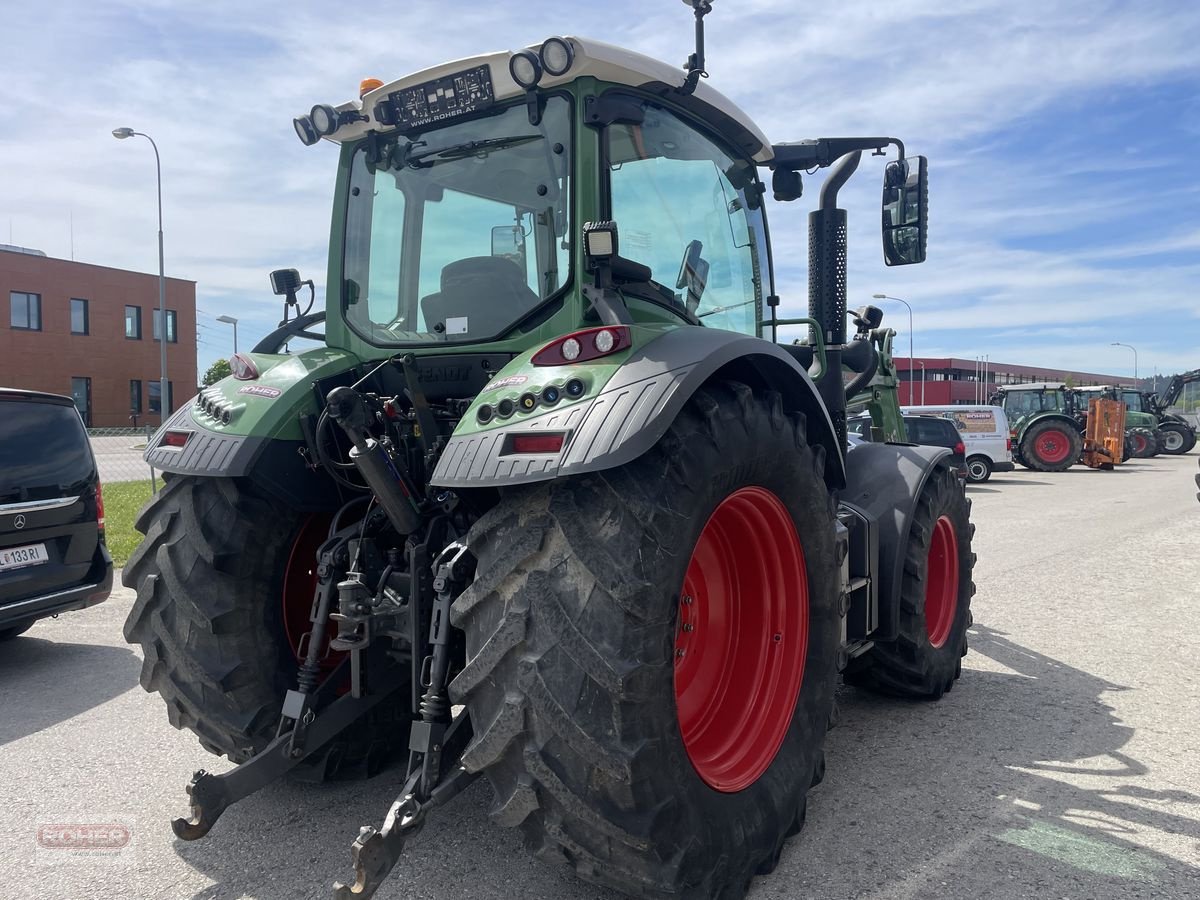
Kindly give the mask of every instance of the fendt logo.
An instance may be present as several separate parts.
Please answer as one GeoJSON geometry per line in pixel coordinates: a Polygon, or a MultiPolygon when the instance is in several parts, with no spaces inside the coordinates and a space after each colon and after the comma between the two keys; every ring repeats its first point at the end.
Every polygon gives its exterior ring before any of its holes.
{"type": "Polygon", "coordinates": [[[19,514],[13,520],[14,528],[19,530],[24,528],[26,523],[25,515],[19,514]]]}
{"type": "Polygon", "coordinates": [[[96,851],[111,851],[120,850],[129,845],[132,837],[131,829],[127,826],[119,823],[98,824],[56,824],[40,825],[37,830],[37,843],[40,848],[51,850],[96,851]]]}

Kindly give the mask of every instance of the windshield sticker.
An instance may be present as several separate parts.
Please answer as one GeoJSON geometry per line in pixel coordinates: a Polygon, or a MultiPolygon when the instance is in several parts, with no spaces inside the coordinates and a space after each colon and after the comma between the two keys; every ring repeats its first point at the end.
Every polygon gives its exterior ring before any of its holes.
{"type": "Polygon", "coordinates": [[[238,393],[243,394],[272,399],[279,397],[282,392],[280,389],[262,385],[248,385],[239,389],[238,393]]]}
{"type": "Polygon", "coordinates": [[[485,387],[483,391],[489,391],[505,387],[519,386],[528,381],[528,376],[522,375],[511,375],[493,382],[485,387]]]}
{"type": "Polygon", "coordinates": [[[466,334],[468,331],[468,317],[448,317],[445,321],[445,332],[447,335],[458,334],[466,334]]]}

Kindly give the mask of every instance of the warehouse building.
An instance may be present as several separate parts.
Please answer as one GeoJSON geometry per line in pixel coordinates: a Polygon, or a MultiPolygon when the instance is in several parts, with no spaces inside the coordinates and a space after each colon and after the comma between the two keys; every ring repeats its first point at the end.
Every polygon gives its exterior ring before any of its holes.
{"type": "Polygon", "coordinates": [[[1083,372],[1059,368],[1049,368],[990,361],[985,364],[973,359],[915,357],[912,361],[913,378],[909,373],[910,359],[906,356],[896,356],[894,361],[901,384],[899,391],[901,403],[907,405],[949,405],[986,404],[997,386],[1039,382],[1068,382],[1076,386],[1129,383],[1130,379],[1110,374],[1083,372]]]}
{"type": "MultiPolygon", "coordinates": [[[[72,396],[89,428],[161,423],[163,417],[160,390],[160,342],[164,329],[159,316],[159,276],[48,257],[39,251],[0,245],[0,386],[38,390],[72,396]]],[[[166,279],[167,414],[196,394],[196,329],[195,282],[175,278],[166,279]]]]}

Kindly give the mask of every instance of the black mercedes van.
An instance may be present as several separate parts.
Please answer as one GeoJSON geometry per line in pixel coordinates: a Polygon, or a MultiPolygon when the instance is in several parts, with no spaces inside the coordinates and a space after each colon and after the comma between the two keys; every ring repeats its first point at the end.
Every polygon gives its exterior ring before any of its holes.
{"type": "Polygon", "coordinates": [[[18,389],[0,388],[0,641],[16,637],[41,618],[98,604],[108,597],[112,586],[112,560],[104,540],[104,511],[97,465],[81,418],[70,397],[18,389]]]}

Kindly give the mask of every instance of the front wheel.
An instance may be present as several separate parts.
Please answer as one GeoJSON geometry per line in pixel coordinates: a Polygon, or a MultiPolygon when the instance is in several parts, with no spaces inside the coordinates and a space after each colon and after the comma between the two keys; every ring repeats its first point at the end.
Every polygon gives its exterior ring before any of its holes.
{"type": "Polygon", "coordinates": [[[950,691],[961,672],[961,658],[967,652],[967,630],[971,622],[970,603],[975,590],[972,578],[975,556],[971,549],[974,527],[969,518],[969,503],[952,471],[940,466],[930,476],[919,496],[904,555],[900,603],[900,627],[896,641],[878,642],[865,654],[851,661],[844,675],[845,683],[891,695],[935,699],[950,691]]]}
{"type": "Polygon", "coordinates": [[[1187,453],[1195,446],[1196,440],[1195,434],[1189,427],[1173,422],[1169,422],[1159,426],[1158,433],[1161,452],[1171,455],[1181,455],[1187,453]]]}
{"type": "Polygon", "coordinates": [[[1139,427],[1131,430],[1130,434],[1133,442],[1133,457],[1139,459],[1150,458],[1157,455],[1159,451],[1157,434],[1149,428],[1139,427]]]}
{"type": "Polygon", "coordinates": [[[986,482],[990,479],[992,472],[992,467],[991,462],[987,457],[981,456],[972,456],[967,461],[967,473],[969,482],[974,483],[982,483],[986,482]]]}
{"type": "Polygon", "coordinates": [[[832,706],[839,636],[834,507],[822,477],[823,451],[807,444],[804,417],[783,412],[778,394],[757,395],[740,383],[722,383],[699,390],[654,449],[623,468],[513,490],[474,527],[468,540],[478,561],[476,582],[453,604],[452,621],[467,632],[467,664],[452,684],[453,699],[468,706],[476,735],[463,760],[469,770],[484,770],[496,793],[494,819],[520,828],[537,856],[571,864],[580,875],[638,897],[741,897],[754,874],[774,867],[784,840],[803,825],[807,790],[824,772],[821,748],[832,706]]]}

